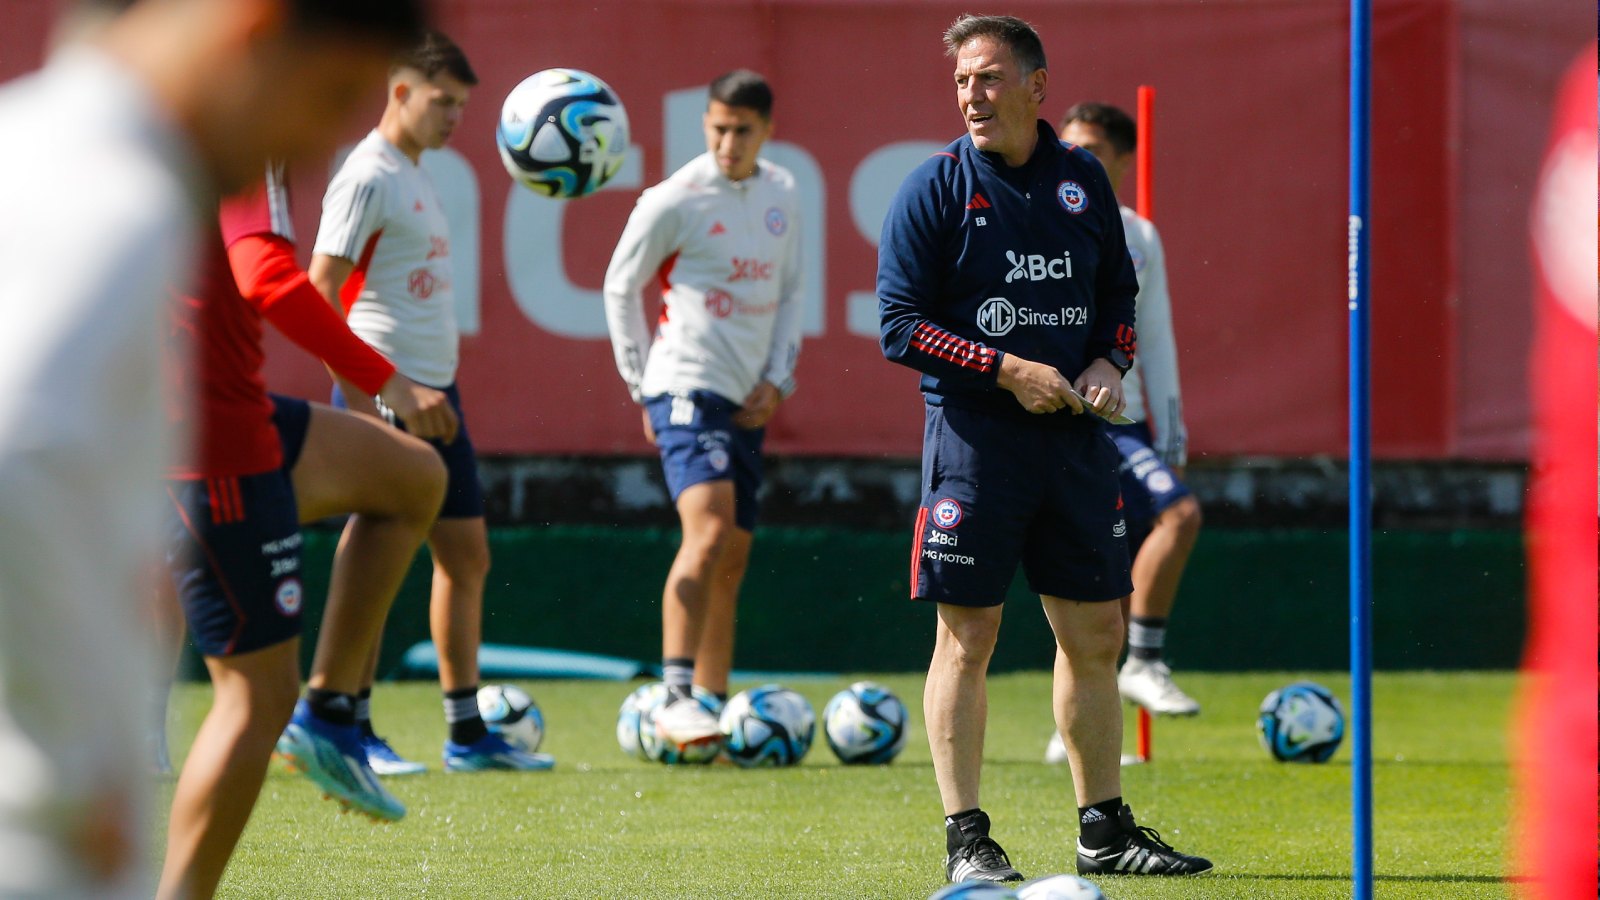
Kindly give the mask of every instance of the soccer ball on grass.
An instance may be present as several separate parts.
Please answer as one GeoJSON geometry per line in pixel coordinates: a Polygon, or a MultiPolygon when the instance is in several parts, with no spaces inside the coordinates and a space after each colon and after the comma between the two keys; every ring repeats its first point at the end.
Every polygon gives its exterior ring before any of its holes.
{"type": "Polygon", "coordinates": [[[477,700],[480,713],[490,731],[499,735],[514,746],[529,752],[538,750],[544,735],[544,723],[542,712],[529,694],[514,685],[486,685],[477,692],[477,700]]]}
{"type": "Polygon", "coordinates": [[[1345,718],[1338,700],[1326,688],[1311,682],[1296,682],[1269,693],[1260,706],[1257,729],[1261,745],[1276,759],[1283,762],[1321,763],[1331,758],[1341,743],[1345,728],[1345,718]]]}
{"type": "Polygon", "coordinates": [[[816,718],[810,703],[800,694],[777,685],[766,685],[743,691],[731,698],[721,713],[720,724],[725,737],[724,748],[730,759],[742,767],[770,766],[789,766],[799,763],[809,750],[814,737],[816,718]]]}
{"type": "Polygon", "coordinates": [[[844,764],[879,764],[891,762],[903,749],[906,743],[908,711],[902,701],[885,687],[869,681],[861,681],[838,693],[826,705],[823,716],[825,738],[833,751],[844,764]]]}

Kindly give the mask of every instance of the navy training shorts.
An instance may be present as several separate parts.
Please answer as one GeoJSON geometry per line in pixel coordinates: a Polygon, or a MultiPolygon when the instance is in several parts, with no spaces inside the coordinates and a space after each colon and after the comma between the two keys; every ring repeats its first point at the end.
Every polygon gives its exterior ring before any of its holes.
{"type": "Polygon", "coordinates": [[[741,405],[712,392],[696,390],[681,394],[667,394],[646,398],[644,404],[653,430],[670,494],[675,504],[682,491],[696,484],[731,479],[734,484],[736,500],[735,523],[741,530],[754,531],[759,511],[758,493],[763,480],[762,449],[766,429],[745,429],[735,426],[732,420],[741,405]]]}
{"type": "MultiPolygon", "coordinates": [[[[459,429],[454,441],[448,444],[429,438],[428,443],[434,447],[446,465],[448,475],[446,495],[438,519],[483,517],[485,513],[484,497],[478,469],[476,451],[469,432],[458,388],[455,383],[443,388],[434,388],[445,393],[459,420],[459,429]]],[[[340,387],[335,384],[331,397],[332,406],[348,410],[348,404],[340,387]]],[[[406,431],[404,424],[395,417],[392,412],[380,404],[378,408],[388,422],[401,430],[406,431]]]]}
{"type": "Polygon", "coordinates": [[[1164,463],[1152,447],[1152,437],[1147,423],[1137,422],[1129,425],[1109,425],[1106,430],[1117,447],[1121,460],[1119,476],[1130,527],[1137,536],[1148,533],[1155,519],[1164,511],[1191,493],[1177,474],[1164,463]]]}
{"type": "Polygon", "coordinates": [[[165,532],[169,572],[197,648],[206,656],[231,656],[272,646],[299,636],[304,593],[301,581],[301,532],[290,472],[299,457],[309,425],[311,407],[305,401],[273,395],[274,418],[284,458],[281,469],[249,476],[167,480],[166,487],[170,501],[165,532]]]}
{"type": "Polygon", "coordinates": [[[1119,457],[1115,447],[1101,429],[1019,421],[969,409],[927,405],[922,470],[923,494],[916,520],[911,571],[911,597],[976,608],[1002,604],[1020,563],[1033,592],[1074,601],[1097,602],[1119,599],[1132,592],[1129,553],[1117,472],[1119,457]]]}

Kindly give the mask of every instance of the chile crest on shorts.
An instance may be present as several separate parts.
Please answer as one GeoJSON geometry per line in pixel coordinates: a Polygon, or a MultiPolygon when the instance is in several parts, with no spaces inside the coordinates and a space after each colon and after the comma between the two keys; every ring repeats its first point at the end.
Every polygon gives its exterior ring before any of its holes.
{"type": "Polygon", "coordinates": [[[275,603],[281,613],[286,616],[297,616],[300,612],[303,599],[303,590],[299,579],[290,577],[280,583],[276,590],[275,603]]]}
{"type": "Polygon", "coordinates": [[[945,498],[937,502],[932,509],[932,518],[935,525],[942,529],[948,530],[957,526],[961,520],[963,512],[959,502],[950,498],[945,498]]]}

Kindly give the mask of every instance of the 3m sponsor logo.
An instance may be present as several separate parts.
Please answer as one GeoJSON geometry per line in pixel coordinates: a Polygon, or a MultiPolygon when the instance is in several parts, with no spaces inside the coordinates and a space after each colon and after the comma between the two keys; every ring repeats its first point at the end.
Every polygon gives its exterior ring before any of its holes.
{"type": "Polygon", "coordinates": [[[925,544],[940,545],[952,547],[958,546],[959,540],[958,536],[944,531],[929,531],[925,544]]]}
{"type": "Polygon", "coordinates": [[[1018,280],[1031,281],[1039,281],[1068,279],[1072,277],[1072,266],[1070,252],[1064,251],[1060,257],[1048,257],[1037,254],[1024,255],[1006,251],[1007,260],[1012,267],[1004,280],[1008,284],[1018,280]]]}
{"type": "Polygon", "coordinates": [[[772,279],[774,268],[773,262],[750,258],[735,258],[731,260],[732,273],[728,279],[731,284],[742,281],[766,281],[772,279]]]}
{"type": "Polygon", "coordinates": [[[1059,183],[1057,191],[1057,198],[1064,209],[1073,214],[1081,214],[1087,207],[1087,195],[1080,185],[1074,181],[1069,180],[1059,183]]]}
{"type": "Polygon", "coordinates": [[[299,614],[302,606],[303,598],[303,591],[300,581],[296,578],[289,578],[280,583],[276,591],[275,603],[279,611],[286,616],[295,616],[299,614]]]}
{"type": "Polygon", "coordinates": [[[932,518],[935,525],[942,529],[952,529],[959,524],[963,516],[963,511],[958,501],[950,498],[945,498],[937,502],[932,509],[932,518]]]}
{"type": "Polygon", "coordinates": [[[990,337],[999,337],[1010,333],[1014,328],[1040,326],[1046,327],[1085,326],[1089,323],[1088,307],[1061,307],[1052,311],[1035,310],[1029,307],[1016,307],[1005,298],[990,298],[980,307],[977,317],[977,324],[980,330],[990,337]]]}
{"type": "Polygon", "coordinates": [[[705,309],[712,316],[716,318],[726,318],[732,313],[734,306],[734,301],[731,295],[719,289],[713,288],[706,291],[705,296],[705,309]]]}

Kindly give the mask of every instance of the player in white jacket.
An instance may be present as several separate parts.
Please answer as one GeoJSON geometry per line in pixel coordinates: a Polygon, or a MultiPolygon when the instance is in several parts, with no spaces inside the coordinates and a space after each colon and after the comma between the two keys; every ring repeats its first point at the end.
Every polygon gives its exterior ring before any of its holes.
{"type": "Polygon", "coordinates": [[[661,736],[681,747],[718,741],[717,721],[689,696],[692,683],[725,697],[732,655],[734,612],[753,537],[765,423],[792,390],[801,329],[799,206],[793,177],[758,155],[772,131],[772,90],[758,74],[740,69],[712,82],[704,124],[708,151],[641,195],[610,262],[604,286],[607,319],[618,368],[633,398],[644,405],[645,435],[657,446],[682,525],[682,542],[667,579],[663,600],[663,672],[672,697],[656,719],[661,736]],[[658,285],[662,291],[660,316],[653,342],[645,320],[643,292],[658,285]]]}
{"type": "MultiPolygon", "coordinates": [[[[1201,525],[1201,507],[1183,483],[1187,436],[1182,416],[1177,358],[1163,248],[1155,226],[1124,205],[1120,211],[1140,288],[1137,304],[1139,350],[1134,367],[1124,378],[1125,414],[1138,423],[1109,429],[1121,455],[1121,480],[1131,538],[1144,531],[1134,559],[1128,658],[1118,677],[1122,696],[1158,714],[1194,715],[1200,705],[1175,685],[1163,656],[1165,631],[1181,578],[1201,525]]],[[[1066,112],[1061,129],[1062,139],[1090,151],[1101,161],[1116,191],[1134,158],[1136,127],[1129,115],[1113,106],[1082,102],[1066,112]]]]}

